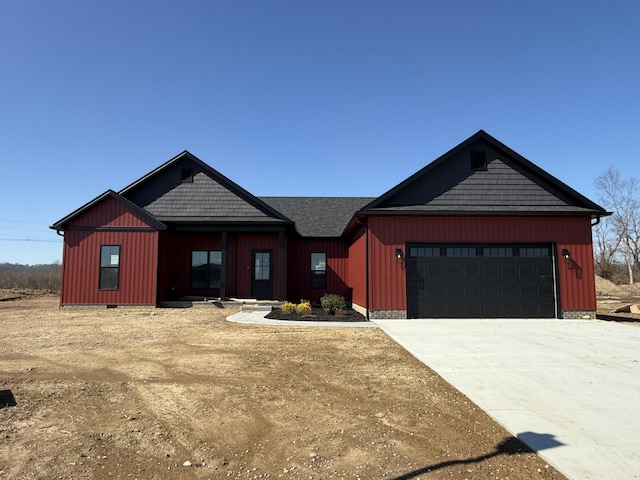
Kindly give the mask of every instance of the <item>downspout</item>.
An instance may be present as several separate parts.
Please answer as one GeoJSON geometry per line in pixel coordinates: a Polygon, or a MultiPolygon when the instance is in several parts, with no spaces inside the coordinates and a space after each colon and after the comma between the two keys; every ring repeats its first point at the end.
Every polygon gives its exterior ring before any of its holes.
{"type": "Polygon", "coordinates": [[[370,305],[369,270],[369,234],[368,223],[364,223],[360,221],[356,214],[355,220],[359,224],[365,228],[365,298],[366,318],[368,322],[370,319],[370,310],[369,305],[370,305]]]}
{"type": "Polygon", "coordinates": [[[597,216],[596,219],[595,223],[591,223],[591,227],[593,227],[599,224],[601,220],[601,216],[597,216]]]}

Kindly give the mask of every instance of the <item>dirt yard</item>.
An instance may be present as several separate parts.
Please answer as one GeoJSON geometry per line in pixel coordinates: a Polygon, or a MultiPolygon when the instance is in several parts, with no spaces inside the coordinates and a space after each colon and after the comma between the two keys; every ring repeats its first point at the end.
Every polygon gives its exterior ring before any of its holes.
{"type": "Polygon", "coordinates": [[[108,309],[58,310],[56,296],[45,295],[0,302],[0,479],[167,479],[466,479],[560,479],[564,477],[513,438],[472,403],[376,329],[239,325],[224,319],[234,311],[211,308],[173,309],[108,309]]]}
{"type": "Polygon", "coordinates": [[[596,291],[598,298],[597,312],[600,319],[621,322],[625,322],[633,325],[640,326],[640,314],[630,312],[630,305],[640,305],[640,283],[635,283],[632,285],[617,285],[596,275],[596,291]]]}

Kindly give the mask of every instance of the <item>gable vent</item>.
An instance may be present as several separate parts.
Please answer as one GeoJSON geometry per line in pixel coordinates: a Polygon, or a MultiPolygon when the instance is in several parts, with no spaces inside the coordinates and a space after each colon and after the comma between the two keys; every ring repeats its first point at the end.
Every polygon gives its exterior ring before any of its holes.
{"type": "Polygon", "coordinates": [[[474,171],[487,171],[487,156],[485,151],[470,151],[471,169],[474,171]]]}
{"type": "Polygon", "coordinates": [[[181,174],[181,179],[182,183],[193,183],[193,168],[183,168],[181,174]]]}

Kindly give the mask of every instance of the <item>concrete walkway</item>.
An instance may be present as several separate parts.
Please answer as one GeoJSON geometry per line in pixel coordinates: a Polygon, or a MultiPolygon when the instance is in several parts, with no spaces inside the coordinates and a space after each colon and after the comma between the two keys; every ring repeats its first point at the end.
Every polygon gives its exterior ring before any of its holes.
{"type": "Polygon", "coordinates": [[[595,320],[519,319],[435,320],[375,320],[377,324],[398,343],[468,397],[509,431],[526,443],[548,462],[571,479],[640,479],[640,327],[595,320]]]}

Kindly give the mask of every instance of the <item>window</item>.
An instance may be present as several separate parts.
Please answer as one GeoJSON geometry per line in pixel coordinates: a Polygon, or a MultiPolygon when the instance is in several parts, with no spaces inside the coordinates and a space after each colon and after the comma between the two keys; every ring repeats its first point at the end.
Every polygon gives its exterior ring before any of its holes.
{"type": "Polygon", "coordinates": [[[270,252],[264,251],[266,252],[254,252],[254,280],[270,280],[270,252]]]}
{"type": "Polygon", "coordinates": [[[222,260],[221,251],[192,251],[191,268],[191,288],[196,289],[221,288],[221,268],[222,260]]]}
{"type": "Polygon", "coordinates": [[[119,290],[119,276],[120,254],[120,245],[102,245],[100,248],[100,260],[99,283],[99,290],[119,290]]]}
{"type": "Polygon", "coordinates": [[[323,253],[317,252],[319,253],[311,253],[311,288],[316,289],[326,289],[326,253],[322,252],[323,253]]]}

